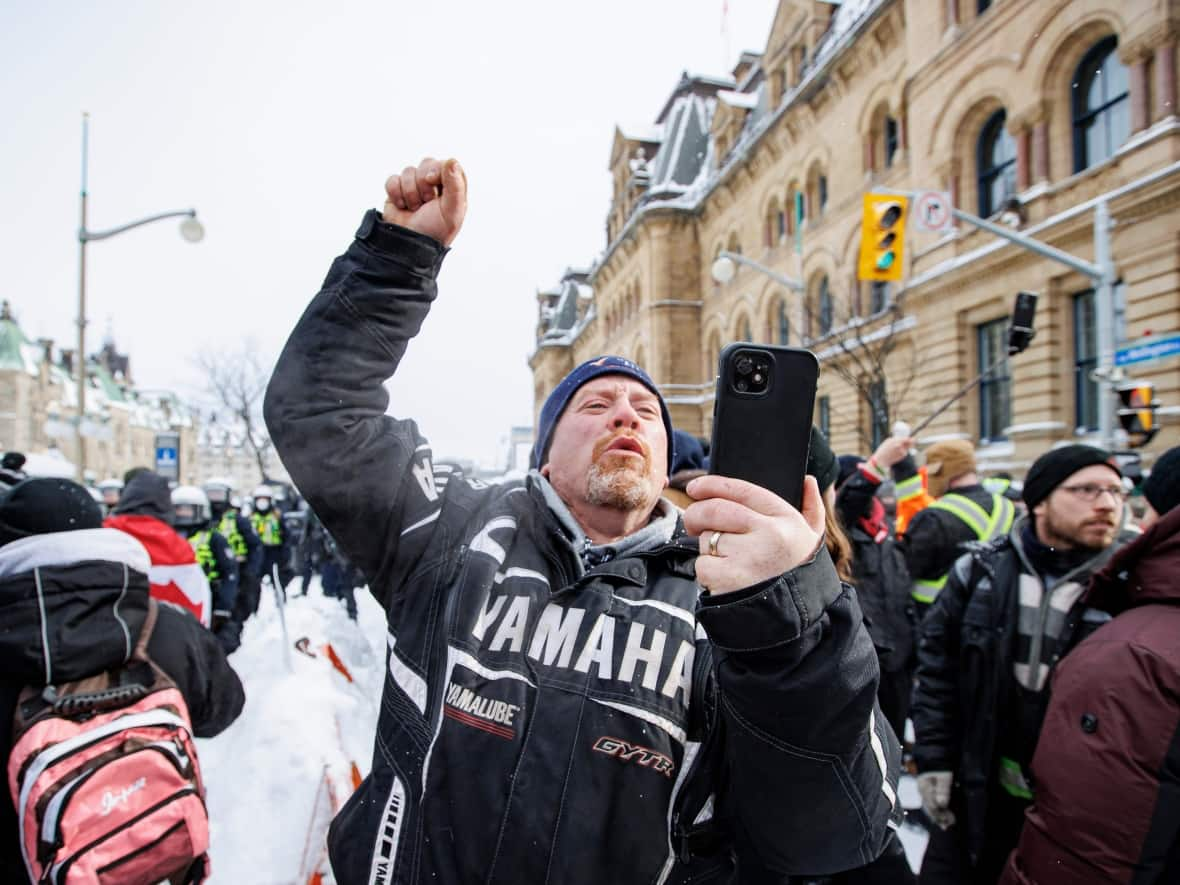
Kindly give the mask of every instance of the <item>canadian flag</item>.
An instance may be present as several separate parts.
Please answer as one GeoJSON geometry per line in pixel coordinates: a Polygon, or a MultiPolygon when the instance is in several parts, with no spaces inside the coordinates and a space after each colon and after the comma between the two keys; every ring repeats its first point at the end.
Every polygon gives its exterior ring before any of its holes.
{"type": "Polygon", "coordinates": [[[211,591],[207,578],[196,560],[194,552],[188,541],[160,519],[145,515],[121,515],[108,517],[103,525],[123,531],[139,540],[147,550],[151,561],[149,573],[150,591],[154,598],[177,605],[189,611],[206,627],[210,626],[212,610],[211,591]]]}

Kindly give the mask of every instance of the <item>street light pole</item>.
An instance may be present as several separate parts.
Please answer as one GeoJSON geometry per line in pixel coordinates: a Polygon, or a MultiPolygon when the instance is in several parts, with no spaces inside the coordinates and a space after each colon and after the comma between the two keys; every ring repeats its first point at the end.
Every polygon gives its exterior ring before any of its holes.
{"type": "Polygon", "coordinates": [[[77,412],[75,426],[77,480],[84,483],[87,458],[83,428],[87,382],[85,352],[86,312],[86,250],[89,241],[106,239],[126,231],[158,221],[178,217],[186,219],[181,223],[180,232],[186,241],[196,243],[204,237],[204,228],[197,219],[195,209],[190,209],[160,213],[102,231],[90,231],[87,226],[88,174],[88,142],[89,114],[83,113],[81,188],[80,199],[80,222],[77,235],[80,249],[78,307],[77,324],[78,328],[75,378],[77,386],[77,412]]]}
{"type": "Polygon", "coordinates": [[[1098,275],[1094,278],[1095,298],[1096,332],[1099,369],[1103,374],[1098,386],[1098,404],[1099,432],[1103,447],[1110,451],[1113,447],[1113,431],[1114,427],[1111,397],[1116,341],[1114,292],[1115,272],[1112,256],[1110,233],[1112,224],[1108,206],[1106,200],[1100,200],[1095,208],[1094,227],[1094,252],[1098,275]]]}
{"type": "Polygon", "coordinates": [[[85,413],[86,374],[85,361],[86,299],[86,256],[87,238],[83,235],[87,228],[88,174],[88,140],[89,114],[83,112],[82,161],[80,203],[79,245],[80,249],[77,330],[77,350],[75,356],[75,371],[77,382],[77,410],[75,426],[77,481],[85,483],[86,455],[82,424],[85,413]]]}
{"type": "Polygon", "coordinates": [[[805,286],[801,281],[788,277],[760,263],[738,253],[729,251],[721,251],[712,266],[711,271],[713,277],[716,281],[724,284],[730,282],[734,276],[734,264],[739,264],[753,268],[774,280],[790,290],[801,293],[805,291],[805,286]]]}

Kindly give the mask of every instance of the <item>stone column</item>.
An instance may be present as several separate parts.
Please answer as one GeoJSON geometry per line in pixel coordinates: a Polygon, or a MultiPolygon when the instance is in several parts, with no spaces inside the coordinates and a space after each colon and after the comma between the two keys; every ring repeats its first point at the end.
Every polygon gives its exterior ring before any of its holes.
{"type": "Polygon", "coordinates": [[[864,171],[869,173],[873,172],[875,167],[874,148],[874,134],[870,132],[863,137],[863,159],[864,171]]]}
{"type": "Polygon", "coordinates": [[[1161,119],[1176,114],[1176,42],[1166,42],[1156,47],[1154,54],[1155,82],[1155,119],[1161,119]]]}
{"type": "Polygon", "coordinates": [[[947,25],[948,29],[959,27],[959,0],[946,0],[946,9],[947,25]]]}
{"type": "Polygon", "coordinates": [[[1016,165],[1017,191],[1021,192],[1027,189],[1031,183],[1030,157],[1031,149],[1031,132],[1027,126],[1021,126],[1014,134],[1016,146],[1016,165]]]}
{"type": "Polygon", "coordinates": [[[1147,65],[1147,58],[1141,56],[1134,59],[1133,63],[1129,67],[1129,85],[1131,109],[1131,132],[1136,133],[1146,128],[1149,122],[1149,89],[1147,65]]]}
{"type": "Polygon", "coordinates": [[[1050,154],[1049,147],[1048,122],[1043,119],[1034,124],[1032,132],[1033,176],[1034,183],[1048,182],[1049,178],[1049,160],[1050,154]]]}

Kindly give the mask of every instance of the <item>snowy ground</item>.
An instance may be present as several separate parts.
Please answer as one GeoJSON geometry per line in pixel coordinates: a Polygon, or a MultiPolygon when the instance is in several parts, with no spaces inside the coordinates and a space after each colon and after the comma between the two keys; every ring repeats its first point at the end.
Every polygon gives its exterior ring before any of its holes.
{"type": "MultiPolygon", "coordinates": [[[[341,602],[323,597],[317,577],[307,597],[292,595],[285,609],[288,640],[284,642],[280,617],[270,588],[265,586],[259,613],[246,624],[241,648],[229,658],[246,688],[246,705],[238,721],[216,738],[198,741],[211,821],[212,885],[306,885],[311,874],[319,870],[331,882],[322,844],[333,809],[324,778],[330,781],[340,804],[351,791],[351,764],[355,763],[362,775],[367,773],[383,677],[386,636],[384,613],[367,591],[358,591],[359,627],[348,619],[341,602]],[[355,681],[350,683],[323,651],[328,642],[355,681]],[[292,645],[304,636],[315,658],[297,652],[292,645]]],[[[909,823],[899,832],[912,867],[917,868],[928,839],[923,828],[909,823]]],[[[904,776],[898,794],[907,810],[921,806],[914,778],[904,776]]]]}
{"type": "MultiPolygon", "coordinates": [[[[351,791],[351,762],[355,762],[362,774],[367,774],[382,682],[386,631],[383,611],[367,592],[357,591],[360,631],[348,618],[340,601],[323,597],[317,578],[308,597],[292,596],[285,610],[289,641],[284,643],[278,610],[269,588],[265,586],[259,613],[246,624],[241,648],[229,658],[245,686],[246,703],[241,717],[218,737],[197,742],[207,788],[211,830],[212,885],[305,885],[321,859],[331,807],[325,780],[325,770],[341,804],[351,791]],[[356,682],[350,683],[332,664],[323,649],[329,642],[356,682]],[[305,635],[315,659],[295,651],[294,642],[305,635]]],[[[329,873],[326,860],[317,868],[329,873]]]]}
{"type": "MultiPolygon", "coordinates": [[[[911,868],[918,871],[928,840],[928,836],[924,828],[916,823],[908,822],[903,824],[899,834],[911,868]]],[[[917,787],[916,779],[911,775],[903,774],[899,787],[899,798],[903,806],[908,811],[915,811],[921,807],[920,796],[917,787]]]]}

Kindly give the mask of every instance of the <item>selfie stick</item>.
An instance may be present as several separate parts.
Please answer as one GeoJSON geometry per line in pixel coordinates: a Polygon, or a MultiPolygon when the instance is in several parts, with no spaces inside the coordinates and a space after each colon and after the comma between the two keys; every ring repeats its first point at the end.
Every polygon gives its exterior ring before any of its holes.
{"type": "Polygon", "coordinates": [[[1009,336],[1007,352],[954,394],[934,412],[912,429],[909,435],[915,436],[935,419],[998,368],[1011,357],[1024,351],[1035,336],[1035,331],[1032,327],[1030,316],[1028,325],[1012,325],[1009,329],[1009,336]]]}
{"type": "Polygon", "coordinates": [[[936,410],[910,431],[910,436],[915,436],[935,419],[982,381],[1009,358],[1007,354],[993,363],[945,402],[936,410]]]}

